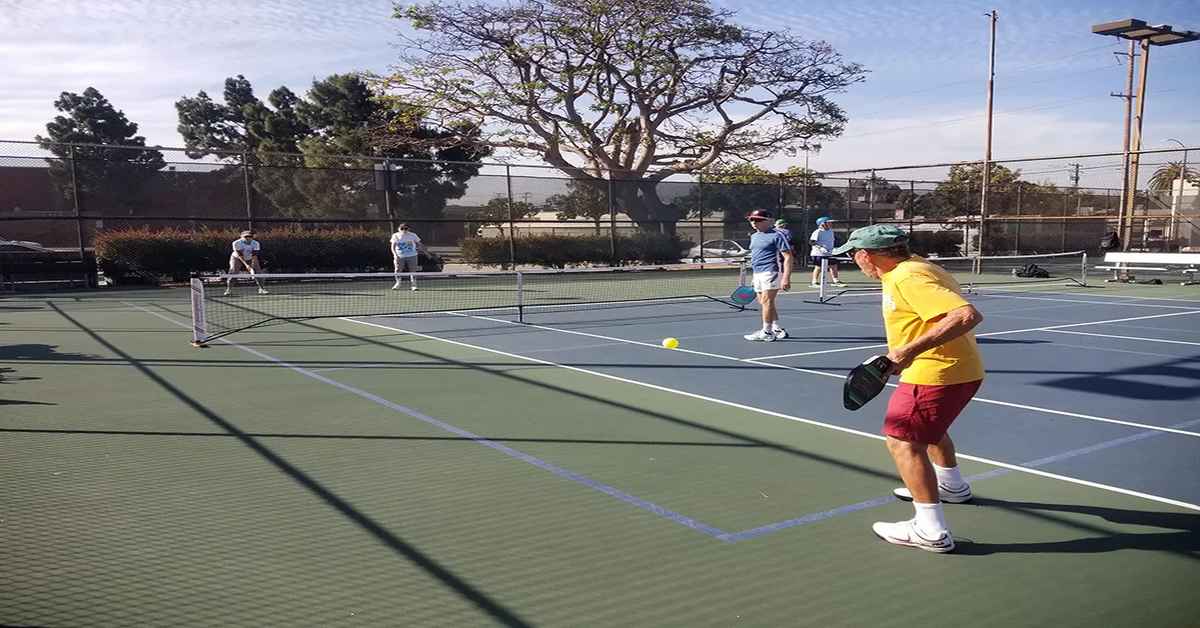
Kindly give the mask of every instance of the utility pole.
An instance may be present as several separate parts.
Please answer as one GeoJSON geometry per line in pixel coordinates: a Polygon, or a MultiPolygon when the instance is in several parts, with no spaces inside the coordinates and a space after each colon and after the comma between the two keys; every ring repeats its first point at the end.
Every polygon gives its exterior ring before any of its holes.
{"type": "Polygon", "coordinates": [[[1128,248],[1128,239],[1125,234],[1125,208],[1129,185],[1130,152],[1130,141],[1133,99],[1134,63],[1137,56],[1135,40],[1130,39],[1127,53],[1113,52],[1118,57],[1126,57],[1128,70],[1126,87],[1124,93],[1110,93],[1110,96],[1121,98],[1125,100],[1125,109],[1123,143],[1122,145],[1123,161],[1120,203],[1118,207],[1117,224],[1116,230],[1120,237],[1123,251],[1128,248]]]}
{"type": "Polygon", "coordinates": [[[1081,164],[1077,163],[1070,163],[1066,165],[1073,167],[1073,174],[1071,175],[1071,179],[1073,188],[1077,190],[1079,186],[1080,178],[1080,174],[1081,164]]]}
{"type": "Polygon", "coordinates": [[[997,11],[993,10],[986,15],[990,18],[990,42],[988,80],[987,87],[986,142],[982,173],[981,199],[977,255],[982,255],[984,240],[985,223],[987,215],[991,174],[993,107],[995,63],[996,24],[998,17],[997,11]]]}

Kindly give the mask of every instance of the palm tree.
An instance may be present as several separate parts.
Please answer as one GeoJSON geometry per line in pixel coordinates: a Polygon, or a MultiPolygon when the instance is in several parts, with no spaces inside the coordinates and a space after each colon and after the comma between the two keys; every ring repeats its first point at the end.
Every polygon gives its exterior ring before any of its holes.
{"type": "MultiPolygon", "coordinates": [[[[1180,178],[1180,173],[1183,169],[1182,162],[1170,162],[1160,166],[1153,174],[1148,182],[1149,188],[1153,191],[1165,191],[1174,189],[1174,182],[1180,178]]],[[[1185,175],[1186,180],[1193,182],[1200,182],[1200,172],[1190,165],[1186,169],[1185,175]]]]}

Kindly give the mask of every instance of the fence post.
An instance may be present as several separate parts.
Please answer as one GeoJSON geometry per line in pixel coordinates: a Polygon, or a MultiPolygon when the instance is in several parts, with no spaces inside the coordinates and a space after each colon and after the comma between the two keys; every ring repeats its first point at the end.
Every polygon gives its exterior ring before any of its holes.
{"type": "Polygon", "coordinates": [[[76,219],[77,237],[81,262],[84,260],[85,250],[85,244],[83,232],[83,225],[81,215],[79,188],[77,181],[77,176],[75,146],[71,144],[68,151],[69,158],[72,192],[73,211],[76,219]]]}
{"type": "Polygon", "coordinates": [[[613,173],[609,170],[607,181],[607,197],[610,225],[610,243],[610,266],[618,266],[617,245],[617,230],[615,213],[614,194],[614,186],[613,173]]]}
{"type": "Polygon", "coordinates": [[[704,251],[703,246],[705,241],[704,226],[704,217],[705,213],[704,202],[704,187],[703,174],[701,173],[698,178],[698,207],[697,211],[699,219],[699,241],[697,244],[699,248],[699,260],[702,264],[705,261],[704,256],[704,251]]]}
{"type": "Polygon", "coordinates": [[[513,206],[514,200],[512,188],[511,169],[510,165],[505,165],[506,179],[507,201],[507,208],[509,228],[508,238],[509,252],[509,261],[514,271],[516,267],[515,256],[515,233],[514,235],[515,225],[513,211],[513,206]]]}
{"type": "Polygon", "coordinates": [[[786,200],[785,189],[785,176],[781,173],[779,176],[778,191],[778,198],[779,218],[787,218],[785,215],[786,200]]]}
{"type": "Polygon", "coordinates": [[[394,209],[391,201],[393,185],[391,164],[390,159],[384,158],[384,169],[385,183],[383,191],[385,211],[389,219],[389,223],[390,229],[393,233],[397,231],[397,225],[395,220],[394,209]]]}
{"type": "Polygon", "coordinates": [[[249,167],[249,158],[248,151],[241,152],[243,171],[243,179],[245,199],[245,206],[248,224],[248,229],[254,230],[253,205],[253,199],[249,167]]]}
{"type": "Polygon", "coordinates": [[[73,210],[76,224],[78,249],[80,257],[80,261],[84,263],[85,268],[84,275],[84,288],[93,286],[89,273],[86,269],[87,265],[86,248],[83,223],[81,215],[80,195],[77,180],[75,146],[70,144],[68,153],[69,157],[72,192],[73,210]]]}
{"type": "Polygon", "coordinates": [[[852,220],[852,193],[853,195],[852,186],[853,178],[848,176],[846,187],[846,215],[847,229],[853,229],[852,220]]]}
{"type": "Polygon", "coordinates": [[[868,184],[868,224],[874,224],[874,211],[875,189],[876,172],[873,168],[870,172],[870,178],[868,184]]]}
{"type": "Polygon", "coordinates": [[[1014,254],[1021,255],[1020,237],[1022,222],[1021,218],[1022,200],[1022,190],[1024,186],[1018,182],[1016,185],[1016,216],[1017,218],[1015,232],[1014,248],[1015,248],[1014,254]]]}

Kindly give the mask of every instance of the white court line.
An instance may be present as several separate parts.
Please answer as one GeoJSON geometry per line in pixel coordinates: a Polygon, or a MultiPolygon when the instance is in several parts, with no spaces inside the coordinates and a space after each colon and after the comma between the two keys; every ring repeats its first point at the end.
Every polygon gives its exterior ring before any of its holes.
{"type": "MultiPolygon", "coordinates": [[[[1152,297],[1125,295],[1104,294],[1093,295],[1098,298],[1113,299],[1126,299],[1141,300],[1164,301],[1190,303],[1200,306],[1200,299],[1186,299],[1163,297],[1152,297]]],[[[1038,290],[1036,291],[1022,291],[1032,294],[1045,294],[1079,296],[1079,293],[1073,292],[1052,291],[1046,290],[1038,290]]],[[[1020,290],[1020,288],[1007,288],[996,286],[983,287],[983,290],[997,292],[1007,292],[1020,290]]]]}
{"type": "MultiPolygon", "coordinates": [[[[489,353],[587,374],[611,380],[688,397],[728,407],[732,407],[765,415],[877,440],[886,440],[882,435],[875,434],[769,410],[680,390],[624,378],[604,373],[479,346],[361,320],[343,317],[339,320],[411,335],[489,353]]],[[[1019,472],[1135,497],[1200,512],[1200,505],[1155,495],[1053,473],[959,452],[961,458],[1019,472]]],[[[190,329],[190,323],[173,319],[159,313],[135,304],[122,302],[127,305],[180,327],[190,329]]],[[[239,348],[243,347],[225,339],[217,339],[222,342],[239,348]]]]}
{"type": "Polygon", "coordinates": [[[1058,330],[1047,330],[1053,333],[1112,338],[1134,340],[1145,342],[1152,342],[1196,346],[1200,346],[1200,342],[1192,342],[1153,338],[1093,333],[1085,332],[1058,330]]]}
{"type": "MultiPolygon", "coordinates": [[[[882,435],[861,431],[811,419],[782,413],[677,389],[625,378],[605,373],[512,353],[499,350],[362,320],[344,317],[339,320],[378,328],[391,331],[398,331],[420,337],[457,346],[554,367],[655,390],[796,422],[877,440],[886,440],[882,435]]],[[[1132,496],[1200,512],[1200,505],[1044,471],[959,452],[958,457],[1011,470],[1120,494],[1132,496]]]]}
{"type": "MultiPolygon", "coordinates": [[[[1017,296],[1006,294],[1003,299],[1033,300],[1061,302],[1068,303],[1097,304],[1124,307],[1135,307],[1169,309],[1198,310],[1195,306],[1191,307],[1185,306],[1152,304],[1132,303],[1114,303],[1110,301],[1103,301],[1076,299],[1069,299],[1050,297],[1017,296]]],[[[981,296],[987,296],[985,293],[981,296]]]]}
{"type": "MultiPolygon", "coordinates": [[[[1002,401],[976,396],[972,401],[1021,409],[1037,412],[1143,429],[1200,438],[1200,433],[1175,428],[1163,427],[1123,420],[1002,401]]],[[[452,315],[517,325],[565,334],[587,337],[663,350],[658,344],[591,333],[526,323],[521,323],[459,312],[448,312],[452,315]]],[[[689,349],[678,348],[671,351],[686,353],[718,359],[799,372],[844,380],[847,376],[828,372],[760,361],[763,358],[740,358],[689,349]]],[[[1156,316],[1173,316],[1181,313],[1170,313],[1156,316]]],[[[888,387],[898,387],[897,383],[888,383],[888,387]]]]}
{"type": "Polygon", "coordinates": [[[1157,353],[1153,352],[1127,350],[1104,347],[1100,347],[1093,345],[1080,345],[1076,344],[1050,341],[1048,344],[1060,347],[1066,347],[1094,352],[1104,352],[1151,356],[1156,357],[1169,358],[1177,360],[1182,357],[1178,355],[1157,353]]]}
{"type": "MultiPolygon", "coordinates": [[[[1110,305],[1126,307],[1162,308],[1171,309],[1195,309],[1200,306],[1200,302],[1190,300],[1146,297],[1125,297],[1121,295],[1098,295],[1107,299],[1125,298],[1133,299],[1171,301],[1198,304],[1190,307],[1184,306],[1132,303],[1117,303],[1110,301],[1104,301],[1045,297],[1019,296],[1008,294],[1012,289],[996,288],[984,286],[979,286],[973,289],[972,293],[981,296],[988,296],[987,292],[1004,292],[1004,299],[1020,299],[1054,301],[1069,303],[1076,303],[1110,305]]],[[[852,297],[877,296],[882,294],[882,290],[870,289],[863,289],[864,291],[853,292],[848,294],[838,295],[837,298],[844,299],[852,297]]],[[[1036,292],[1036,294],[1065,294],[1070,295],[1074,293],[1046,292],[1036,292]]]]}
{"type": "MultiPolygon", "coordinates": [[[[1200,314],[1200,309],[1183,312],[1176,312],[1153,315],[1058,325],[975,334],[977,338],[1033,332],[1050,331],[1074,327],[1126,322],[1195,314],[1200,314]]],[[[886,343],[818,351],[764,356],[751,359],[756,362],[768,360],[859,350],[887,347],[886,343]]]]}

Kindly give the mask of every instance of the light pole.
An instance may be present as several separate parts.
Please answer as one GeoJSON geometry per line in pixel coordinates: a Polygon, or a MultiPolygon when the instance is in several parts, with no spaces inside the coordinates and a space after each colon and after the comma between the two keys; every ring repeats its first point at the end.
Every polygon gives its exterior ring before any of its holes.
{"type": "Polygon", "coordinates": [[[1174,242],[1176,236],[1177,220],[1177,214],[1183,205],[1183,199],[1184,187],[1186,184],[1188,149],[1184,143],[1174,138],[1167,138],[1167,142],[1173,142],[1179,145],[1183,150],[1182,162],[1179,174],[1179,192],[1177,202],[1172,203],[1170,222],[1168,232],[1168,243],[1174,242]]]}
{"type": "MultiPolygon", "coordinates": [[[[1132,228],[1132,217],[1136,196],[1141,146],[1150,46],[1166,46],[1200,40],[1200,33],[1192,31],[1176,31],[1169,25],[1150,26],[1143,20],[1131,18],[1092,26],[1092,33],[1114,36],[1139,43],[1141,48],[1141,63],[1134,133],[1130,141],[1122,150],[1131,156],[1127,161],[1122,205],[1124,209],[1123,216],[1119,215],[1119,223],[1123,221],[1126,225],[1118,224],[1119,234],[1128,226],[1128,232],[1122,234],[1123,248],[1128,249],[1132,228]]],[[[1132,97],[1126,93],[1125,98],[1132,97]]],[[[1130,63],[1134,62],[1131,55],[1130,63]]]]}

